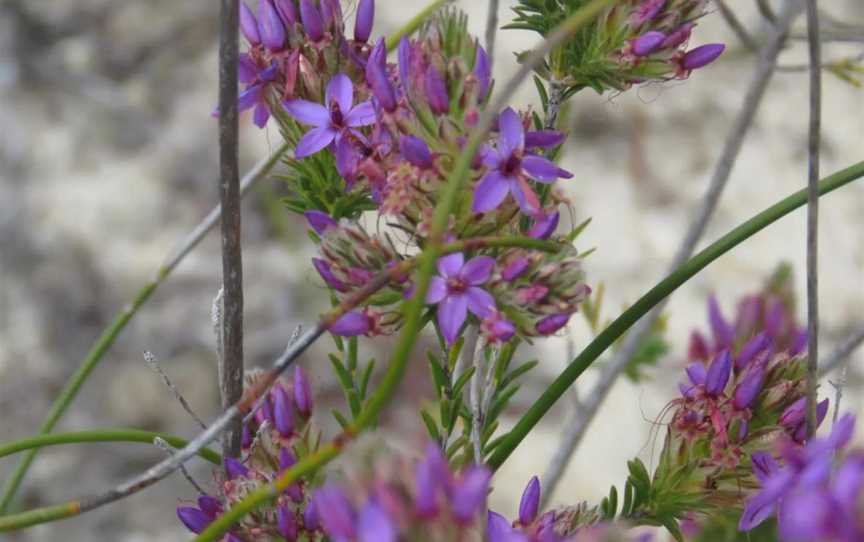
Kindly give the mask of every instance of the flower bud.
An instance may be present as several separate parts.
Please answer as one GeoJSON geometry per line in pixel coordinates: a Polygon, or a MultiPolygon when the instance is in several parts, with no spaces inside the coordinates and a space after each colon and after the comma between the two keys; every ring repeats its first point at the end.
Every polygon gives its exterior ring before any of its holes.
{"type": "Polygon", "coordinates": [[[724,350],[716,355],[709,367],[706,375],[705,388],[707,395],[715,397],[723,393],[730,376],[732,364],[730,354],[728,350],[724,350]]]}
{"type": "Polygon", "coordinates": [[[564,313],[547,316],[536,324],[536,331],[541,335],[551,335],[566,325],[571,315],[564,313]]]}
{"type": "Polygon", "coordinates": [[[491,478],[491,472],[484,466],[472,466],[465,471],[453,490],[451,497],[452,513],[457,522],[470,523],[476,513],[482,506],[486,499],[489,487],[489,482],[491,478]]]}
{"type": "Polygon", "coordinates": [[[289,542],[293,542],[296,541],[299,533],[297,522],[294,512],[285,506],[279,506],[277,509],[277,524],[280,535],[289,542]]]}
{"type": "Polygon", "coordinates": [[[432,156],[428,146],[424,140],[412,135],[403,135],[400,139],[399,146],[401,155],[412,164],[418,167],[426,169],[431,168],[433,164],[432,160],[432,156]]]}
{"type": "Polygon", "coordinates": [[[771,343],[771,339],[766,332],[763,331],[750,339],[742,348],[735,360],[735,368],[742,371],[753,359],[758,354],[767,348],[768,348],[771,343]]]}
{"type": "Polygon", "coordinates": [[[560,213],[556,211],[548,215],[545,215],[535,220],[534,225],[529,229],[528,234],[530,237],[544,240],[549,238],[556,230],[560,219],[560,213]]]}
{"type": "Polygon", "coordinates": [[[491,67],[487,53],[483,47],[478,45],[476,50],[475,61],[473,72],[478,81],[479,86],[478,91],[479,100],[483,102],[488,92],[491,80],[491,67]]]}
{"type": "Polygon", "coordinates": [[[176,512],[179,519],[188,529],[194,533],[199,534],[206,529],[213,520],[213,519],[200,509],[193,507],[179,507],[176,512]]]}
{"type": "Polygon", "coordinates": [[[321,40],[324,36],[324,23],[319,12],[311,0],[300,0],[300,14],[303,26],[306,33],[311,40],[316,42],[321,40]]]}
{"type": "Polygon", "coordinates": [[[709,64],[715,60],[721,55],[725,48],[725,44],[707,44],[688,51],[681,60],[681,65],[684,70],[692,70],[701,68],[709,64]]]}
{"type": "Polygon", "coordinates": [[[294,0],[275,0],[275,6],[286,27],[292,27],[298,20],[298,15],[294,0]]]}
{"type": "Polygon", "coordinates": [[[723,315],[715,296],[711,295],[708,303],[709,319],[709,323],[713,333],[715,342],[715,348],[718,350],[732,347],[734,340],[734,331],[732,327],[723,315]]]}
{"type": "Polygon", "coordinates": [[[272,51],[278,51],[282,49],[285,43],[285,30],[282,20],[273,4],[270,0],[259,0],[258,11],[258,19],[259,35],[264,45],[272,51]]]}
{"type": "Polygon", "coordinates": [[[355,23],[354,36],[354,40],[361,42],[367,42],[370,36],[373,25],[375,8],[375,4],[374,0],[360,0],[357,7],[357,11],[355,23]]]}
{"type": "Polygon", "coordinates": [[[508,282],[515,280],[524,274],[527,270],[530,264],[527,258],[522,257],[518,257],[507,264],[505,268],[501,272],[502,279],[508,282]]]}
{"type": "Polygon", "coordinates": [[[235,458],[227,457],[224,460],[225,469],[229,480],[232,480],[238,477],[245,477],[249,474],[248,468],[235,458]]]}
{"type": "Polygon", "coordinates": [[[319,258],[312,258],[313,265],[316,269],[321,277],[328,286],[339,292],[346,292],[348,289],[344,283],[336,277],[327,261],[319,258]]]}
{"type": "Polygon", "coordinates": [[[348,337],[362,335],[368,333],[371,328],[371,323],[368,316],[360,312],[354,311],[343,315],[330,326],[329,331],[336,335],[348,337]]]}
{"type": "Polygon", "coordinates": [[[365,73],[366,79],[374,95],[382,109],[388,112],[394,112],[397,106],[396,94],[390,81],[385,68],[371,59],[367,62],[365,73]]]}
{"type": "Polygon", "coordinates": [[[280,385],[276,385],[271,391],[271,395],[273,398],[274,424],[278,432],[284,437],[288,437],[294,432],[294,418],[293,407],[289,398],[284,388],[280,385]]]}
{"type": "Polygon", "coordinates": [[[258,27],[258,23],[250,8],[244,2],[240,2],[239,10],[240,28],[247,41],[253,46],[259,44],[261,40],[258,27]]]}
{"type": "Polygon", "coordinates": [[[300,413],[305,416],[310,416],[313,406],[313,400],[309,381],[305,373],[299,365],[295,365],[293,385],[295,405],[300,413]]]}
{"type": "Polygon", "coordinates": [[[397,542],[398,534],[396,527],[393,522],[379,505],[374,501],[369,501],[362,508],[359,514],[357,528],[357,537],[360,542],[397,542]]]}
{"type": "MultiPolygon", "coordinates": [[[[328,214],[317,210],[306,210],[304,215],[309,225],[317,234],[322,235],[330,228],[337,228],[338,226],[337,222],[331,218],[328,214]]],[[[347,139],[344,137],[343,141],[347,139]]]]}
{"type": "Polygon", "coordinates": [[[521,524],[526,526],[532,523],[536,517],[539,509],[540,497],[540,483],[538,478],[534,475],[529,482],[524,491],[520,502],[519,511],[519,520],[521,524]]]}
{"type": "Polygon", "coordinates": [[[428,102],[432,111],[437,114],[445,114],[449,113],[449,97],[445,81],[434,65],[430,64],[427,69],[425,75],[425,91],[428,102]]]}
{"type": "Polygon", "coordinates": [[[354,537],[356,532],[355,523],[355,512],[350,502],[341,489],[334,485],[326,485],[318,490],[314,496],[316,511],[320,509],[327,513],[318,515],[326,532],[333,537],[350,539],[354,537]]]}
{"type": "Polygon", "coordinates": [[[637,56],[647,56],[659,50],[667,37],[666,35],[658,31],[649,31],[636,38],[632,43],[633,54],[637,56]]]}
{"type": "Polygon", "coordinates": [[[733,405],[740,410],[749,408],[760,392],[764,383],[765,375],[763,368],[754,365],[748,372],[744,378],[737,386],[734,393],[733,405]]]}

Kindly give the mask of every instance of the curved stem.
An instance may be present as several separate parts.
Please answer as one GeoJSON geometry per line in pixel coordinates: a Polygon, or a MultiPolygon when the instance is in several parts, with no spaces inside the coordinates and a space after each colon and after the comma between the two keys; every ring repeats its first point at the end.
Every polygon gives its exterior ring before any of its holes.
{"type": "MultiPolygon", "coordinates": [[[[581,374],[609,347],[643,316],[681,285],[721,256],[753,235],[807,202],[807,190],[801,190],[763,211],[723,236],[678,268],[650,290],[599,334],[566,368],[541,395],[521,418],[503,441],[496,448],[488,463],[494,469],[499,468],[532,429],[581,374]]],[[[864,176],[864,162],[861,162],[819,181],[819,194],[823,195],[864,176]]]]}
{"type": "MultiPolygon", "coordinates": [[[[188,440],[168,434],[134,429],[94,429],[83,431],[38,435],[0,445],[0,458],[23,451],[38,449],[50,446],[78,443],[129,442],[147,443],[152,445],[156,438],[160,438],[175,448],[182,448],[188,444],[188,440]]],[[[207,448],[203,448],[197,455],[216,465],[221,465],[221,455],[207,448]]]]}
{"type": "MultiPolygon", "coordinates": [[[[131,303],[124,307],[93,345],[78,368],[69,379],[53,403],[39,430],[40,434],[50,433],[76,397],[82,386],[132,318],[177,266],[217,223],[221,214],[221,207],[216,207],[171,251],[152,279],[140,289],[131,303]]],[[[8,508],[36,455],[39,449],[33,449],[22,458],[4,485],[2,497],[0,501],[0,514],[5,513],[8,508]]],[[[269,157],[261,161],[243,177],[240,194],[245,194],[252,185],[267,175],[289,148],[285,143],[269,157]]]]}
{"type": "Polygon", "coordinates": [[[416,15],[406,24],[398,30],[386,38],[385,45],[388,51],[392,51],[396,47],[403,36],[407,36],[417,31],[424,22],[440,8],[452,0],[435,0],[429,4],[420,12],[416,15]]]}

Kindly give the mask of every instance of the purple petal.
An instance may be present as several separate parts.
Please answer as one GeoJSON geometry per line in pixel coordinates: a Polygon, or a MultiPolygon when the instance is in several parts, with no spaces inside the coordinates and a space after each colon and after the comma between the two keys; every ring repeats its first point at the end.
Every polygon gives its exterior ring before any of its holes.
{"type": "Polygon", "coordinates": [[[312,129],[305,134],[298,143],[295,152],[295,158],[299,159],[316,153],[324,148],[332,142],[338,133],[333,129],[325,126],[323,127],[317,127],[312,129]]]}
{"type": "Polygon", "coordinates": [[[753,359],[756,355],[766,349],[771,344],[771,339],[766,332],[763,331],[750,339],[742,348],[738,356],[735,360],[735,367],[739,370],[744,369],[753,359]]]}
{"type": "Polygon", "coordinates": [[[194,533],[199,534],[214,520],[200,509],[193,507],[179,507],[176,512],[179,519],[188,529],[194,533]]]}
{"type": "Polygon", "coordinates": [[[309,38],[313,41],[320,41],[324,36],[324,24],[320,14],[311,0],[300,0],[300,14],[303,26],[309,38]]]}
{"type": "Polygon", "coordinates": [[[488,340],[505,342],[511,339],[517,330],[514,323],[508,320],[493,316],[492,318],[487,318],[484,320],[483,327],[485,333],[488,340]]]}
{"type": "Polygon", "coordinates": [[[426,298],[426,302],[430,304],[438,304],[447,294],[447,286],[445,280],[438,276],[434,276],[430,280],[426,298]]]}
{"type": "Polygon", "coordinates": [[[326,260],[319,258],[312,258],[313,265],[326,284],[333,289],[340,292],[344,292],[348,290],[347,286],[334,274],[330,265],[326,260]]]}
{"type": "Polygon", "coordinates": [[[467,469],[458,482],[451,497],[451,503],[453,515],[457,522],[466,523],[471,522],[478,510],[480,510],[486,500],[491,473],[487,468],[480,466],[472,466],[467,469]]]}
{"type": "Polygon", "coordinates": [[[705,383],[706,375],[706,369],[704,364],[700,363],[691,363],[685,368],[685,372],[686,372],[690,381],[694,385],[702,385],[705,383]]]}
{"type": "Polygon", "coordinates": [[[254,112],[253,121],[256,126],[263,129],[266,125],[270,117],[269,107],[264,103],[259,103],[255,108],[254,112]]]}
{"type": "Polygon", "coordinates": [[[372,102],[368,100],[358,104],[349,111],[345,118],[346,125],[350,127],[357,127],[366,126],[374,123],[376,119],[375,109],[372,102]]]}
{"type": "Polygon", "coordinates": [[[540,211],[540,202],[538,197],[530,185],[523,178],[519,178],[510,184],[510,190],[520,207],[523,213],[530,216],[536,216],[540,211]]]}
{"type": "Polygon", "coordinates": [[[564,313],[546,316],[536,324],[536,331],[541,335],[550,335],[554,333],[565,326],[569,320],[570,316],[571,315],[564,313]]]}
{"type": "Polygon", "coordinates": [[[553,148],[562,144],[566,139],[567,135],[563,132],[551,130],[543,130],[539,131],[530,131],[525,134],[525,146],[527,149],[534,148],[553,148]]]}
{"type": "Polygon", "coordinates": [[[342,29],[343,14],[342,16],[341,6],[338,0],[320,0],[320,8],[325,25],[330,25],[342,29]]]}
{"type": "Polygon", "coordinates": [[[410,40],[407,36],[403,36],[400,40],[397,51],[399,69],[400,81],[407,93],[410,66],[411,50],[410,40]]]}
{"type": "Polygon", "coordinates": [[[855,416],[847,413],[838,419],[832,428],[830,435],[827,440],[828,445],[835,450],[843,448],[851,441],[855,427],[855,416]]]}
{"type": "Polygon", "coordinates": [[[449,98],[447,88],[444,80],[434,65],[430,64],[426,70],[425,79],[425,91],[428,102],[433,113],[440,114],[445,114],[449,113],[449,98]]]}
{"type": "Polygon", "coordinates": [[[778,513],[778,523],[780,539],[786,542],[807,542],[819,540],[830,540],[833,531],[832,524],[836,524],[837,516],[834,503],[828,494],[822,491],[796,493],[783,500],[778,513]]]}
{"type": "Polygon", "coordinates": [[[343,73],[339,73],[334,76],[327,85],[325,92],[325,106],[329,106],[334,100],[336,102],[343,113],[347,113],[352,109],[353,101],[353,85],[349,77],[343,73]]]}
{"type": "Polygon", "coordinates": [[[245,90],[239,95],[237,105],[238,113],[250,109],[255,106],[261,101],[262,91],[263,90],[262,85],[258,84],[251,86],[245,90]]]}
{"type": "Polygon", "coordinates": [[[539,508],[541,491],[539,479],[535,476],[530,480],[523,493],[521,498],[518,517],[521,524],[525,526],[529,525],[536,519],[539,508]]]}
{"type": "Polygon", "coordinates": [[[212,496],[206,495],[202,495],[197,498],[198,507],[206,514],[214,519],[223,512],[223,509],[220,501],[212,496]]]}
{"type": "Polygon", "coordinates": [[[501,272],[501,277],[506,281],[510,282],[522,276],[527,270],[530,265],[530,263],[527,258],[519,257],[509,263],[501,272]]]}
{"type": "Polygon", "coordinates": [[[795,332],[793,341],[789,348],[789,355],[796,356],[802,353],[807,348],[809,341],[808,331],[806,327],[802,327],[795,332]]]}
{"type": "Polygon", "coordinates": [[[475,62],[473,72],[478,81],[478,96],[480,101],[484,100],[488,92],[491,79],[491,68],[488,55],[484,48],[478,45],[475,56],[475,62]]]}
{"type": "Polygon", "coordinates": [[[338,226],[337,222],[331,218],[328,214],[317,210],[307,210],[304,215],[309,225],[317,234],[322,235],[330,228],[337,228],[338,226]]]}
{"type": "Polygon", "coordinates": [[[778,420],[779,424],[787,428],[791,428],[795,427],[803,421],[806,414],[806,397],[802,397],[787,407],[780,416],[778,420]]]}
{"type": "Polygon", "coordinates": [[[446,279],[446,278],[457,277],[464,264],[464,254],[456,252],[440,257],[437,262],[437,268],[441,276],[446,279]]]}
{"type": "Polygon", "coordinates": [[[533,238],[546,240],[556,231],[560,218],[560,213],[556,211],[537,220],[535,222],[528,232],[528,235],[533,238]]]}
{"type": "Polygon", "coordinates": [[[859,496],[864,486],[864,456],[859,452],[854,452],[846,457],[842,464],[838,469],[831,485],[831,491],[836,501],[849,510],[849,512],[854,513],[859,496]]]}
{"type": "Polygon", "coordinates": [[[508,155],[516,151],[521,151],[524,147],[524,128],[518,115],[512,108],[508,107],[499,115],[499,123],[500,137],[499,151],[503,155],[508,155]]]}
{"type": "Polygon", "coordinates": [[[424,140],[412,135],[402,135],[399,144],[401,155],[412,164],[421,168],[431,168],[433,164],[432,160],[432,156],[428,146],[424,140]]]}
{"type": "Polygon", "coordinates": [[[258,24],[254,14],[248,6],[244,2],[240,2],[239,10],[240,29],[246,39],[251,45],[255,45],[259,44],[261,40],[258,28],[258,24]]]}
{"type": "Polygon", "coordinates": [[[416,494],[414,500],[414,508],[416,513],[422,518],[427,518],[434,517],[438,512],[438,505],[437,490],[441,481],[433,470],[432,466],[428,460],[417,461],[415,468],[415,480],[416,494]]]}
{"type": "Polygon", "coordinates": [[[294,0],[275,0],[275,6],[286,26],[293,26],[298,20],[298,15],[294,0]]]}
{"type": "Polygon", "coordinates": [[[300,99],[295,99],[282,102],[284,109],[296,120],[304,124],[315,126],[328,126],[330,118],[328,110],[320,104],[300,99]]]}
{"type": "Polygon", "coordinates": [[[787,470],[781,470],[763,482],[763,489],[748,501],[739,522],[739,530],[748,532],[773,514],[775,503],[791,488],[795,481],[795,477],[793,473],[787,470]]]}
{"type": "Polygon", "coordinates": [[[293,387],[294,393],[294,399],[296,406],[300,413],[306,416],[310,416],[313,406],[313,401],[310,383],[305,373],[299,365],[296,365],[294,371],[293,387]]]}
{"type": "Polygon", "coordinates": [[[498,171],[490,171],[482,178],[475,188],[472,206],[472,212],[477,213],[487,212],[496,209],[503,201],[510,190],[510,185],[506,178],[501,175],[498,171]]]}
{"type": "Polygon", "coordinates": [[[224,464],[227,475],[229,479],[234,479],[241,476],[245,477],[249,474],[248,468],[236,459],[227,456],[224,460],[224,464]]]}
{"type": "Polygon", "coordinates": [[[717,354],[709,366],[706,377],[705,385],[706,393],[711,396],[718,396],[724,391],[729,379],[731,372],[731,357],[728,350],[724,350],[717,354]]]}
{"type": "Polygon", "coordinates": [[[495,264],[494,258],[487,256],[477,256],[467,261],[458,273],[459,278],[471,285],[477,286],[486,282],[490,277],[495,264]]]}
{"type": "Polygon", "coordinates": [[[367,42],[371,34],[374,20],[375,4],[374,0],[360,0],[357,7],[357,11],[355,23],[354,36],[354,40],[361,42],[367,42]]]}
{"type": "Polygon", "coordinates": [[[667,37],[664,33],[657,31],[649,31],[636,38],[632,43],[633,54],[637,56],[647,56],[659,50],[667,37]]]}
{"type": "Polygon", "coordinates": [[[359,542],[395,542],[397,539],[397,531],[392,521],[387,515],[381,507],[377,505],[373,500],[366,503],[360,511],[357,528],[357,535],[359,542]]]}
{"type": "Polygon", "coordinates": [[[769,453],[763,452],[754,452],[751,457],[753,471],[762,484],[779,470],[779,466],[776,460],[769,453]]]}
{"type": "Polygon", "coordinates": [[[313,531],[320,529],[320,518],[318,513],[316,501],[314,499],[310,499],[303,513],[303,525],[306,530],[313,531]]]}
{"type": "Polygon", "coordinates": [[[467,300],[469,310],[474,314],[482,318],[489,316],[495,309],[495,302],[494,297],[485,290],[476,286],[472,286],[467,289],[465,293],[467,300]]]}
{"type": "Polygon", "coordinates": [[[670,33],[661,45],[662,48],[667,49],[675,49],[677,48],[689,39],[692,30],[695,25],[691,22],[686,22],[670,33]]]}
{"type": "Polygon", "coordinates": [[[665,5],[667,0],[643,0],[632,12],[629,22],[631,27],[637,27],[656,18],[665,5]]]}
{"type": "Polygon", "coordinates": [[[279,506],[277,509],[277,528],[282,537],[289,541],[293,541],[296,540],[299,533],[297,522],[294,512],[287,507],[283,506],[279,506]]]}
{"type": "Polygon", "coordinates": [[[467,307],[468,303],[466,295],[449,295],[442,300],[438,305],[438,310],[437,319],[443,335],[448,345],[453,344],[467,316],[467,307]]]}
{"type": "Polygon", "coordinates": [[[744,378],[737,386],[734,393],[733,405],[738,409],[742,409],[749,408],[760,392],[764,383],[765,377],[765,372],[761,367],[755,366],[749,370],[744,378]]]}
{"type": "Polygon", "coordinates": [[[346,181],[346,186],[350,188],[356,180],[357,174],[357,170],[360,157],[352,142],[349,138],[344,137],[339,140],[336,146],[336,167],[338,172],[346,181]]]}
{"type": "Polygon", "coordinates": [[[713,294],[709,297],[708,306],[709,323],[713,333],[715,341],[715,348],[718,350],[726,348],[731,348],[734,342],[734,329],[722,313],[716,298],[713,294]]]}
{"type": "Polygon", "coordinates": [[[294,419],[293,406],[287,394],[282,386],[277,386],[272,389],[271,394],[273,398],[273,406],[275,422],[274,424],[278,432],[284,437],[288,437],[294,432],[294,419]]]}
{"type": "Polygon", "coordinates": [[[711,63],[719,57],[725,49],[725,44],[707,44],[691,50],[685,54],[681,61],[681,66],[686,70],[692,70],[701,68],[711,63]]]}
{"type": "Polygon", "coordinates": [[[258,9],[258,17],[259,35],[264,45],[272,51],[278,51],[282,49],[285,43],[285,29],[281,18],[276,9],[270,0],[259,0],[258,9]]]}
{"type": "Polygon", "coordinates": [[[327,513],[318,514],[323,525],[325,532],[332,537],[342,537],[351,538],[355,536],[355,513],[351,504],[341,489],[333,485],[326,485],[314,493],[315,508],[327,513]]]}
{"type": "MultiPolygon", "coordinates": [[[[499,514],[490,510],[487,515],[487,532],[488,542],[529,542],[528,537],[514,529],[508,520],[499,514]]],[[[550,540],[556,540],[560,539],[557,537],[550,540]]]]}
{"type": "Polygon", "coordinates": [[[336,335],[348,337],[362,335],[368,332],[371,328],[369,319],[364,313],[356,312],[349,312],[343,315],[330,326],[329,331],[336,335]]]}
{"type": "Polygon", "coordinates": [[[365,76],[373,94],[383,109],[388,112],[393,112],[397,106],[397,102],[395,92],[387,74],[386,69],[377,63],[370,60],[366,65],[365,76]]]}
{"type": "Polygon", "coordinates": [[[247,84],[253,82],[257,77],[258,67],[246,52],[239,55],[238,64],[238,77],[239,81],[247,84]]]}
{"type": "Polygon", "coordinates": [[[529,154],[523,157],[522,162],[522,168],[535,179],[540,182],[552,182],[559,178],[564,171],[551,161],[543,157],[529,154]]]}

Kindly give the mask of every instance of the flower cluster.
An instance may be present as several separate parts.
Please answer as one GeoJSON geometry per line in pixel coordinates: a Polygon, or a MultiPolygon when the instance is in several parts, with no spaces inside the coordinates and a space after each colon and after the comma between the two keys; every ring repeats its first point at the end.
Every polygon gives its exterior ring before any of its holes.
{"type": "Polygon", "coordinates": [[[310,507],[319,512],[321,529],[332,540],[366,542],[392,542],[403,541],[446,542],[470,539],[479,535],[481,515],[485,508],[491,473],[486,467],[470,466],[458,474],[453,472],[439,447],[430,442],[423,457],[412,465],[398,460],[382,463],[373,476],[340,484],[328,483],[315,492],[310,507]]]}
{"type": "MultiPolygon", "coordinates": [[[[309,424],[313,404],[310,385],[303,371],[297,366],[292,382],[275,384],[243,426],[242,443],[242,455],[239,459],[225,458],[225,469],[216,474],[218,486],[215,496],[203,495],[197,499],[197,506],[182,506],[177,509],[177,516],[191,532],[200,533],[227,509],[232,507],[250,493],[266,485],[282,472],[294,465],[300,457],[310,452],[317,443],[317,438],[309,424]]],[[[312,541],[319,528],[319,521],[314,508],[307,507],[308,495],[307,481],[300,481],[291,485],[273,502],[235,525],[225,539],[229,542],[248,540],[265,541],[296,540],[305,532],[312,541]]],[[[247,386],[253,387],[262,375],[254,373],[247,376],[247,386]]]]}
{"type": "Polygon", "coordinates": [[[834,458],[851,440],[855,422],[854,416],[846,415],[838,419],[827,439],[815,438],[804,447],[788,441],[782,442],[779,448],[782,465],[768,452],[754,453],[752,457],[753,472],[761,483],[761,489],[749,499],[739,522],[740,531],[749,531],[770,517],[777,515],[779,539],[785,542],[803,542],[817,540],[827,542],[850,542],[864,539],[864,455],[861,451],[850,452],[839,462],[834,458]]]}

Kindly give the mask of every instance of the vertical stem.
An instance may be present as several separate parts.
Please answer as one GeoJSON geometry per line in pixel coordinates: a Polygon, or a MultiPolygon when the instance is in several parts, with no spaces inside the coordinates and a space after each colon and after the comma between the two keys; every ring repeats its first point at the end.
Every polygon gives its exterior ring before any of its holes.
{"type": "Polygon", "coordinates": [[[809,116],[808,161],[807,248],[807,299],[808,333],[807,396],[807,430],[808,438],[813,436],[818,425],[816,411],[818,376],[818,335],[819,331],[818,282],[818,223],[819,205],[818,184],[820,160],[821,102],[821,47],[819,33],[819,20],[817,0],[806,0],[806,11],[809,60],[809,116]]]}
{"type": "Polygon", "coordinates": [[[565,88],[563,84],[553,79],[549,82],[548,105],[544,121],[544,129],[551,130],[556,128],[561,105],[563,100],[563,96],[565,88]]]}
{"type": "MultiPolygon", "coordinates": [[[[222,0],[220,19],[219,68],[219,143],[220,199],[222,210],[221,230],[224,309],[222,332],[223,344],[223,357],[219,373],[222,406],[225,410],[240,400],[243,386],[243,308],[240,199],[238,157],[238,114],[237,110],[238,84],[238,29],[239,7],[238,0],[222,0]]],[[[238,417],[231,424],[223,436],[223,453],[227,456],[238,456],[240,449],[241,425],[238,417]]]]}
{"type": "Polygon", "coordinates": [[[485,33],[485,48],[489,59],[490,69],[494,66],[494,56],[495,40],[497,32],[498,20],[498,12],[499,0],[489,0],[485,33]]]}

